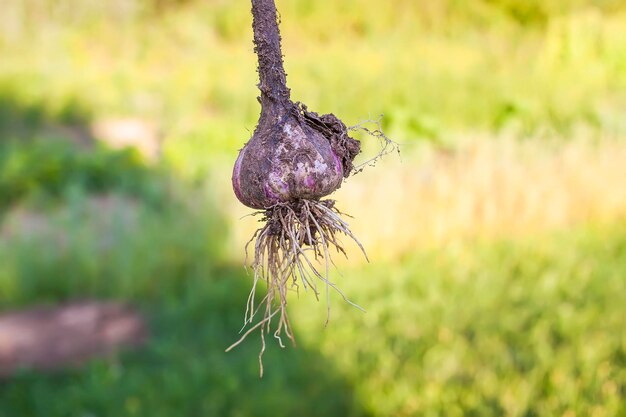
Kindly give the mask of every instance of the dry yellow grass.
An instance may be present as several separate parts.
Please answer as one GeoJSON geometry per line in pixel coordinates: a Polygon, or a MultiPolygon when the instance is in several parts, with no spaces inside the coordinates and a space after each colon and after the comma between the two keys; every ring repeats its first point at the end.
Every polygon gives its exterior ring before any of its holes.
{"type": "MultiPolygon", "coordinates": [[[[442,245],[459,239],[497,237],[526,234],[553,229],[560,229],[579,224],[604,222],[626,217],[626,142],[615,139],[606,139],[593,143],[581,140],[549,144],[544,140],[515,141],[504,138],[477,138],[466,140],[454,152],[429,149],[400,159],[389,156],[383,163],[352,178],[335,195],[339,208],[355,217],[350,220],[351,228],[375,258],[392,257],[419,247],[442,245]]],[[[234,244],[240,249],[257,225],[252,219],[238,220],[249,211],[232,201],[235,239],[234,244]]]]}

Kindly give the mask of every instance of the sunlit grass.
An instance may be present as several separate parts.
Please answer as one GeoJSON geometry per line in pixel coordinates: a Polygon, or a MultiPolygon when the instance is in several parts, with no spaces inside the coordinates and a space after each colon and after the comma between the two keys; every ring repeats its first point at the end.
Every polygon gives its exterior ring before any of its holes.
{"type": "Polygon", "coordinates": [[[615,227],[590,227],[549,236],[545,234],[488,244],[456,244],[427,251],[413,251],[400,262],[384,262],[337,276],[335,281],[350,298],[366,309],[366,313],[356,310],[337,296],[333,297],[331,322],[324,327],[325,308],[308,297],[293,300],[291,313],[308,345],[316,345],[346,375],[358,382],[356,390],[358,397],[374,415],[477,415],[481,416],[570,415],[618,416],[624,413],[623,391],[626,384],[626,328],[623,321],[624,275],[626,269],[624,225],[615,227]]]}
{"type": "MultiPolygon", "coordinates": [[[[623,183],[626,176],[626,145],[623,140],[606,138],[595,141],[582,139],[560,140],[539,139],[520,142],[508,137],[470,136],[456,139],[457,145],[453,150],[423,148],[402,157],[388,155],[384,161],[351,178],[332,196],[341,210],[353,216],[349,221],[351,228],[363,243],[373,259],[396,259],[399,255],[421,248],[439,247],[452,242],[477,239],[484,240],[509,236],[526,236],[551,230],[556,231],[591,223],[611,223],[626,220],[626,188],[623,183]]],[[[257,227],[256,218],[242,218],[252,210],[241,206],[231,193],[227,182],[220,196],[229,205],[235,238],[232,250],[237,255],[237,247],[243,247],[248,235],[257,227]]],[[[351,262],[365,262],[354,246],[351,262]]],[[[226,181],[229,172],[225,165],[222,181],[226,181]]]]}
{"type": "MultiPolygon", "coordinates": [[[[465,9],[466,19],[452,24],[444,18],[453,7],[435,11],[429,6],[397,0],[397,7],[374,8],[365,0],[354,0],[347,4],[309,5],[304,2],[284,3],[282,13],[285,61],[293,97],[322,112],[334,112],[351,124],[384,113],[383,124],[388,133],[400,142],[424,141],[453,146],[454,132],[501,132],[524,138],[548,130],[565,139],[582,127],[594,132],[623,134],[626,129],[618,111],[626,102],[626,14],[592,7],[569,7],[537,26],[521,26],[513,20],[481,27],[479,16],[490,16],[495,23],[500,9],[465,9]],[[433,19],[444,26],[427,24],[433,19]]],[[[128,20],[115,20],[116,11],[98,14],[88,5],[80,6],[92,12],[90,19],[79,14],[65,23],[66,14],[59,12],[49,16],[33,5],[29,7],[39,13],[4,15],[4,20],[19,19],[41,23],[37,29],[0,35],[3,60],[0,75],[1,92],[24,104],[39,104],[50,117],[60,117],[76,108],[93,119],[134,116],[156,124],[165,141],[166,156],[184,172],[196,172],[206,167],[207,154],[232,153],[249,137],[258,116],[255,63],[249,30],[250,18],[247,3],[233,4],[211,2],[174,8],[161,15],[130,13],[128,20]]]]}

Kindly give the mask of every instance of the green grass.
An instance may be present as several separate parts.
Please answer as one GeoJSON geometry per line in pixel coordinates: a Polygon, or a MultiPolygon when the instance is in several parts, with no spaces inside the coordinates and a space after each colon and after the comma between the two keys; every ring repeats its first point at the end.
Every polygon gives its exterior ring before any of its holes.
{"type": "Polygon", "coordinates": [[[55,201],[62,201],[68,191],[75,192],[105,193],[114,190],[157,203],[165,197],[166,186],[165,175],[158,170],[147,166],[135,149],[112,150],[97,146],[93,149],[83,149],[62,139],[58,140],[41,140],[25,144],[17,142],[9,143],[0,143],[0,193],[3,197],[0,203],[0,211],[26,200],[41,200],[40,205],[55,201]]]}
{"type": "MultiPolygon", "coordinates": [[[[432,5],[426,2],[395,0],[381,9],[371,0],[309,2],[304,1],[280,2],[286,65],[294,98],[321,112],[337,112],[349,125],[384,113],[383,123],[388,133],[401,142],[427,141],[449,145],[453,132],[465,131],[509,132],[519,137],[548,135],[569,138],[581,130],[592,135],[625,133],[626,129],[617,109],[626,104],[626,9],[618,1],[551,1],[547,2],[483,1],[461,4],[451,0],[432,5]]],[[[187,2],[154,14],[144,1],[122,0],[100,7],[96,1],[15,2],[3,17],[0,45],[3,61],[0,78],[0,123],[4,112],[14,125],[21,117],[7,109],[20,105],[31,119],[52,118],[84,122],[109,116],[131,116],[157,122],[164,135],[166,156],[182,171],[193,173],[207,166],[206,155],[235,152],[250,135],[259,113],[256,88],[255,57],[252,53],[249,2],[187,2]]]]}
{"type": "MultiPolygon", "coordinates": [[[[6,212],[0,234],[0,297],[3,309],[89,297],[121,299],[138,306],[150,322],[151,338],[145,349],[91,362],[82,368],[45,375],[26,369],[8,381],[0,381],[0,416],[122,416],[223,415],[227,416],[278,415],[338,415],[359,416],[417,415],[535,416],[572,414],[623,415],[626,390],[626,333],[622,303],[626,293],[626,229],[623,222],[513,240],[452,243],[434,250],[411,251],[391,260],[353,268],[342,266],[343,276],[335,272],[336,281],[349,298],[368,309],[365,315],[333,295],[331,323],[324,329],[325,303],[315,303],[309,295],[290,299],[291,314],[299,347],[280,350],[272,340],[264,359],[265,378],[258,380],[258,334],[253,334],[241,347],[227,354],[223,350],[237,338],[251,281],[227,250],[230,238],[226,215],[211,190],[166,178],[155,171],[151,183],[136,182],[144,188],[167,180],[176,185],[156,203],[138,193],[133,196],[113,180],[103,197],[101,188],[77,187],[90,164],[84,163],[104,157],[96,153],[70,153],[82,170],[66,171],[65,183],[51,182],[63,192],[51,200],[23,199],[6,212]]],[[[25,147],[11,148],[24,158],[36,161],[56,160],[59,147],[25,147]]],[[[39,179],[38,188],[49,188],[45,175],[39,179]]]]}
{"type": "Polygon", "coordinates": [[[464,244],[407,256],[403,261],[351,272],[341,288],[357,303],[367,308],[367,314],[361,314],[335,298],[332,312],[334,319],[327,328],[323,328],[323,314],[310,314],[311,309],[324,310],[304,302],[291,312],[302,328],[307,345],[319,346],[321,352],[334,360],[340,370],[357,384],[357,395],[374,415],[442,415],[511,416],[596,415],[615,416],[626,414],[626,331],[623,303],[626,292],[626,229],[622,223],[613,230],[599,228],[486,244],[464,244]]]}
{"type": "Polygon", "coordinates": [[[95,206],[88,196],[78,196],[65,208],[52,209],[46,217],[48,226],[35,231],[19,227],[15,216],[7,218],[4,225],[11,235],[0,240],[0,297],[3,309],[88,297],[121,299],[139,306],[150,322],[151,343],[142,351],[92,363],[84,368],[46,376],[26,370],[10,380],[0,382],[0,416],[82,416],[263,415],[315,415],[320,412],[330,415],[363,415],[360,404],[353,399],[351,383],[337,373],[326,371],[333,365],[308,347],[281,352],[275,347],[268,350],[264,364],[274,370],[261,383],[258,376],[258,343],[252,342],[227,355],[223,350],[235,340],[243,319],[243,310],[249,286],[241,265],[231,266],[222,258],[225,230],[220,213],[209,200],[198,193],[191,201],[180,201],[158,208],[119,196],[116,204],[95,206]]]}
{"type": "Polygon", "coordinates": [[[250,281],[239,266],[230,266],[220,259],[220,213],[205,203],[201,218],[187,211],[157,215],[145,206],[136,226],[120,223],[104,237],[77,201],[73,216],[55,218],[63,224],[65,245],[50,246],[49,236],[16,239],[0,246],[0,289],[5,307],[88,296],[120,298],[138,304],[151,323],[152,340],[142,351],[92,363],[83,368],[46,376],[27,371],[0,385],[0,416],[243,415],[431,415],[524,416],[565,414],[623,416],[626,383],[626,328],[623,318],[623,301],[626,296],[626,230],[622,225],[509,242],[453,245],[439,251],[410,253],[396,262],[351,270],[337,281],[350,298],[369,310],[364,314],[333,297],[332,322],[324,329],[325,304],[292,298],[292,316],[300,346],[280,351],[273,342],[265,357],[265,379],[258,380],[258,335],[253,335],[243,346],[228,354],[222,351],[236,338],[250,281]]]}

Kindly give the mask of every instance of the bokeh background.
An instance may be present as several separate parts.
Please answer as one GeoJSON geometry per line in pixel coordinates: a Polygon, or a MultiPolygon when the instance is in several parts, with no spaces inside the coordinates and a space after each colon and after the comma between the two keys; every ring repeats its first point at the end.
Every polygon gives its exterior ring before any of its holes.
{"type": "MultiPolygon", "coordinates": [[[[340,209],[354,216],[349,222],[373,261],[368,265],[353,246],[348,260],[338,259],[333,279],[350,299],[368,310],[364,314],[332,294],[331,322],[325,328],[326,304],[294,292],[289,308],[299,347],[282,349],[271,342],[265,355],[265,378],[258,380],[258,335],[226,355],[223,349],[237,339],[251,282],[243,268],[244,244],[259,223],[235,199],[230,188],[231,167],[239,148],[251,135],[259,113],[249,0],[0,0],[0,311],[90,297],[120,300],[136,305],[150,322],[151,336],[147,346],[50,375],[26,369],[0,382],[0,416],[554,416],[626,416],[626,4],[620,0],[315,0],[278,0],[288,81],[293,97],[319,112],[333,112],[350,125],[379,117],[386,134],[401,144],[401,152],[349,179],[336,195],[340,209]]],[[[379,143],[364,136],[366,156],[375,154],[379,143]]]]}

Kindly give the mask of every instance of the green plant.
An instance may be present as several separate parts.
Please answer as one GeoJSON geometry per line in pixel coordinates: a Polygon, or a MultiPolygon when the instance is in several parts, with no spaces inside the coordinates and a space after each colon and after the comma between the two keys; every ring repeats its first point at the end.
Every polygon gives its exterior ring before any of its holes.
{"type": "Polygon", "coordinates": [[[139,154],[134,149],[111,150],[98,146],[92,149],[82,149],[68,142],[56,140],[48,140],[22,144],[14,142],[0,144],[0,194],[3,198],[0,202],[0,209],[9,207],[25,199],[36,197],[57,199],[69,190],[78,189],[88,193],[104,193],[112,191],[124,192],[130,195],[150,199],[156,202],[164,186],[164,176],[159,185],[158,174],[145,164],[139,154]]]}

